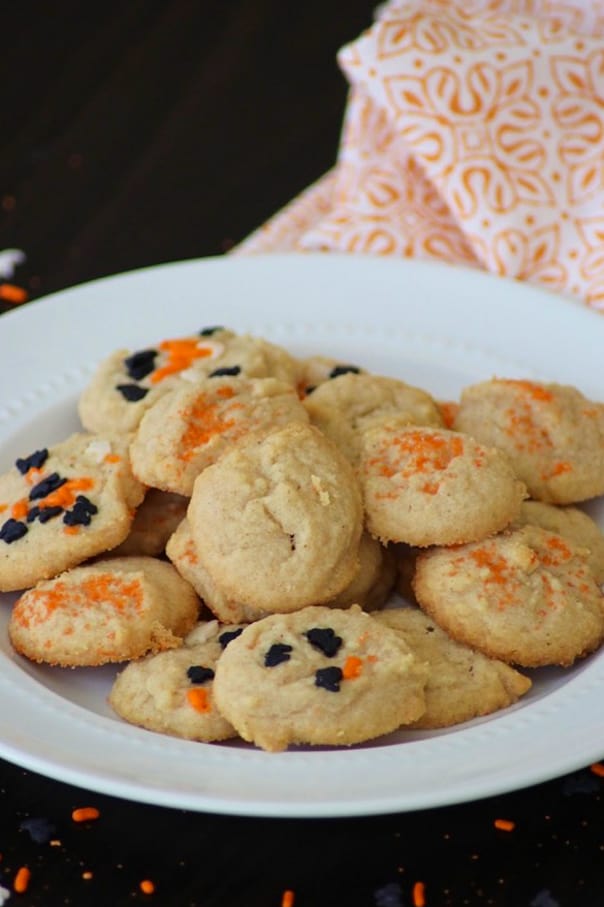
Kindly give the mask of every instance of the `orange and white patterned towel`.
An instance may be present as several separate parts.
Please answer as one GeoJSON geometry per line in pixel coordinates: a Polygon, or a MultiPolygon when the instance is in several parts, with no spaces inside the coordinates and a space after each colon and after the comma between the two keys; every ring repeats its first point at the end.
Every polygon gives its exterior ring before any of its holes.
{"type": "Polygon", "coordinates": [[[338,157],[334,168],[239,246],[239,253],[275,251],[337,251],[434,259],[474,266],[514,278],[536,282],[604,311],[604,0],[393,0],[381,7],[374,25],[339,53],[338,60],[351,85],[338,157]]]}

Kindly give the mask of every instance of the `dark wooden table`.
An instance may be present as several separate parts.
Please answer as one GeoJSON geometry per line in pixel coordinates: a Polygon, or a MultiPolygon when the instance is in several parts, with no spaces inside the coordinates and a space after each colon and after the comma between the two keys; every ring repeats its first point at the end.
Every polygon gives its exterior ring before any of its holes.
{"type": "MultiPolygon", "coordinates": [[[[67,0],[60,4],[11,3],[2,9],[2,141],[0,145],[0,249],[19,248],[28,256],[12,278],[34,298],[92,278],[156,263],[224,253],[331,166],[335,159],[347,87],[335,63],[335,51],[372,22],[371,0],[289,3],[266,0],[85,3],[67,0]]],[[[540,786],[472,803],[396,815],[330,820],[255,819],[201,814],[137,804],[77,789],[0,761],[0,885],[11,891],[19,867],[27,866],[32,873],[26,893],[11,895],[11,905],[130,905],[144,902],[191,907],[283,907],[291,890],[297,907],[418,907],[422,882],[426,907],[493,905],[497,907],[602,907],[604,903],[604,828],[602,822],[602,779],[588,767],[540,786]],[[97,806],[98,820],[77,825],[71,818],[73,807],[97,806]],[[493,823],[500,817],[514,823],[512,830],[499,830],[493,823]],[[140,890],[143,879],[154,883],[153,894],[140,890]]]]}

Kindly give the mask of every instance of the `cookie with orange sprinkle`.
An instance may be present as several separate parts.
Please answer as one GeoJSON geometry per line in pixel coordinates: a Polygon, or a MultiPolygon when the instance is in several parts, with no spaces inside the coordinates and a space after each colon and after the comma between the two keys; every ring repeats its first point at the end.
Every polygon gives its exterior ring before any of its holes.
{"type": "Polygon", "coordinates": [[[427,677],[426,667],[415,658],[400,634],[380,624],[356,605],[346,610],[321,607],[308,607],[288,615],[272,615],[249,625],[226,649],[217,663],[213,687],[215,701],[220,711],[244,739],[268,751],[281,751],[293,744],[329,745],[338,746],[359,743],[390,732],[420,717],[425,708],[424,689],[427,677]]]}
{"type": "Polygon", "coordinates": [[[526,667],[549,665],[567,666],[596,649],[604,639],[604,598],[589,566],[589,553],[561,536],[536,526],[529,525],[519,529],[507,531],[487,540],[450,548],[434,548],[418,555],[413,585],[417,599],[423,610],[446,632],[456,640],[506,662],[526,667]]]}
{"type": "Polygon", "coordinates": [[[496,378],[463,389],[453,428],[473,435],[481,443],[495,446],[506,452],[517,474],[525,483],[532,498],[550,503],[571,504],[604,494],[604,405],[590,401],[576,387],[518,379],[496,378]]]}
{"type": "Polygon", "coordinates": [[[367,526],[370,532],[384,542],[401,542],[412,546],[449,545],[478,540],[503,529],[517,514],[527,491],[522,482],[518,480],[505,455],[496,449],[484,446],[465,434],[440,428],[412,426],[393,420],[372,426],[363,433],[360,475],[364,496],[367,526]]]}
{"type": "Polygon", "coordinates": [[[0,477],[0,592],[24,589],[120,544],[129,533],[136,508],[143,500],[144,488],[131,472],[128,448],[129,436],[101,435],[78,433],[49,448],[41,448],[16,459],[12,468],[0,477]]]}
{"type": "Polygon", "coordinates": [[[200,601],[191,586],[182,579],[171,564],[149,557],[108,558],[71,569],[24,592],[13,606],[8,629],[11,642],[16,651],[33,661],[63,666],[92,666],[134,659],[180,645],[184,636],[192,630],[198,619],[200,601]]]}
{"type": "Polygon", "coordinates": [[[293,421],[308,422],[308,417],[294,387],[272,378],[244,378],[238,376],[209,378],[193,385],[184,382],[156,403],[142,418],[130,448],[133,472],[146,485],[187,496],[191,495],[195,478],[204,468],[212,463],[235,442],[251,432],[264,432],[293,421]]]}

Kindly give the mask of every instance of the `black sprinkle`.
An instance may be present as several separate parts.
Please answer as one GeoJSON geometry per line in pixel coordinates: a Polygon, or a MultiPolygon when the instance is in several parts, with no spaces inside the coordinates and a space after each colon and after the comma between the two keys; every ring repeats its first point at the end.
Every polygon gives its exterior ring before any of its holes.
{"type": "Polygon", "coordinates": [[[202,684],[214,678],[214,671],[210,668],[199,665],[192,665],[187,670],[187,676],[191,683],[198,684],[202,684]]]}
{"type": "Polygon", "coordinates": [[[316,391],[316,385],[308,385],[303,389],[303,393],[307,396],[314,392],[315,389],[316,391]]]}
{"type": "Polygon", "coordinates": [[[342,638],[336,635],[332,628],[312,628],[304,634],[312,646],[321,651],[326,657],[332,657],[336,655],[343,642],[342,638]]]}
{"type": "Polygon", "coordinates": [[[290,654],[293,649],[292,645],[277,643],[272,645],[265,655],[264,663],[266,667],[273,667],[290,660],[290,654]]]}
{"type": "Polygon", "coordinates": [[[335,378],[341,375],[349,373],[360,374],[360,368],[356,366],[352,365],[338,365],[332,369],[329,373],[329,378],[335,378]]]}
{"type": "Polygon", "coordinates": [[[221,634],[218,638],[218,640],[223,649],[234,639],[238,637],[243,631],[243,628],[241,628],[231,631],[226,631],[221,634]]]}
{"type": "Polygon", "coordinates": [[[221,367],[216,369],[210,373],[208,377],[237,376],[241,373],[241,367],[237,365],[230,367],[221,367]]]}
{"type": "Polygon", "coordinates": [[[128,402],[136,402],[144,398],[149,390],[136,384],[121,384],[116,386],[116,388],[128,402]]]}
{"type": "Polygon", "coordinates": [[[89,525],[91,521],[92,516],[98,512],[98,508],[86,497],[82,495],[78,495],[72,510],[64,512],[63,521],[66,526],[89,525]]]}
{"type": "Polygon", "coordinates": [[[56,826],[51,823],[49,819],[41,817],[39,818],[32,817],[24,820],[19,824],[19,829],[25,831],[29,834],[32,841],[39,844],[43,844],[47,843],[53,838],[56,833],[56,826]]]}
{"type": "Polygon", "coordinates": [[[6,544],[10,544],[20,539],[28,532],[28,528],[25,523],[16,520],[11,518],[4,523],[0,529],[0,540],[5,542],[6,544]]]}
{"type": "Polygon", "coordinates": [[[123,360],[128,376],[136,382],[144,378],[154,370],[155,366],[155,359],[158,353],[155,349],[147,349],[136,352],[123,360]]]}
{"type": "Polygon", "coordinates": [[[399,883],[393,882],[375,890],[374,895],[374,899],[376,907],[403,907],[403,902],[402,889],[399,883]]]}
{"type": "Polygon", "coordinates": [[[340,689],[340,683],[344,674],[339,667],[329,667],[318,669],[315,674],[315,685],[328,691],[333,692],[338,692],[340,689]]]}
{"type": "Polygon", "coordinates": [[[537,894],[530,902],[530,907],[560,907],[560,903],[557,899],[553,898],[549,889],[541,889],[537,894]]]}
{"type": "Polygon", "coordinates": [[[582,794],[589,795],[594,795],[600,790],[600,781],[594,774],[588,771],[582,771],[566,777],[563,782],[562,789],[563,796],[568,797],[582,794]]]}
{"type": "Polygon", "coordinates": [[[199,331],[199,335],[205,337],[210,336],[219,331],[224,330],[224,326],[213,326],[211,327],[205,327],[199,331]]]}
{"type": "Polygon", "coordinates": [[[57,516],[63,512],[63,508],[59,506],[47,507],[42,507],[34,506],[29,511],[27,515],[27,522],[30,523],[37,519],[43,524],[47,522],[51,519],[57,516]]]}
{"type": "Polygon", "coordinates": [[[67,479],[60,476],[58,473],[54,472],[38,483],[32,488],[29,494],[29,499],[34,500],[44,498],[48,495],[53,492],[66,483],[67,479]]]}
{"type": "Polygon", "coordinates": [[[49,454],[48,450],[46,448],[36,451],[25,458],[18,458],[15,463],[17,468],[21,474],[27,473],[30,468],[40,469],[46,461],[49,454]]]}

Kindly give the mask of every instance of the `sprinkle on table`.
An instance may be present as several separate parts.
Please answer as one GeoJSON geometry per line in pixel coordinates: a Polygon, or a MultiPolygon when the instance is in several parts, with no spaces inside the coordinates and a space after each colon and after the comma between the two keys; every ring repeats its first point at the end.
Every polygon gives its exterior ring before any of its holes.
{"type": "Polygon", "coordinates": [[[21,866],[18,870],[15,876],[13,884],[13,888],[16,893],[23,893],[27,891],[31,876],[31,872],[27,866],[21,866]]]}
{"type": "Polygon", "coordinates": [[[515,828],[515,823],[514,821],[502,818],[494,819],[494,827],[502,831],[508,832],[512,832],[515,828]]]}
{"type": "Polygon", "coordinates": [[[416,881],[413,886],[412,893],[413,907],[425,907],[426,903],[425,894],[425,886],[424,882],[420,881],[416,881]]]}
{"type": "Polygon", "coordinates": [[[0,286],[0,300],[12,305],[20,305],[28,300],[28,292],[23,288],[14,284],[8,283],[2,283],[0,286]]]}
{"type": "Polygon", "coordinates": [[[294,907],[295,898],[295,894],[293,890],[288,889],[283,891],[281,902],[281,907],[294,907]]]}
{"type": "Polygon", "coordinates": [[[72,820],[77,823],[80,823],[88,821],[93,821],[99,818],[100,812],[96,807],[82,807],[81,808],[77,808],[72,811],[72,820]]]}
{"type": "Polygon", "coordinates": [[[149,895],[155,893],[155,886],[153,882],[149,879],[145,879],[140,882],[140,890],[145,894],[149,895]]]}
{"type": "Polygon", "coordinates": [[[590,769],[593,774],[599,777],[604,777],[604,763],[598,762],[591,765],[590,769]]]}

